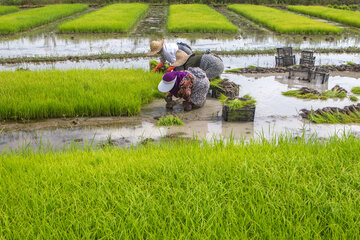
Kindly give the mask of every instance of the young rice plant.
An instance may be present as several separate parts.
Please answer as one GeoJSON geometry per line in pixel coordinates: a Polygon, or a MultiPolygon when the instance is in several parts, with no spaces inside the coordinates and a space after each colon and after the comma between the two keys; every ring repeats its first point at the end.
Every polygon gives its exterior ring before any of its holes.
{"type": "Polygon", "coordinates": [[[5,239],[60,239],[64,238],[75,239],[292,239],[352,239],[359,235],[360,211],[359,171],[360,167],[360,139],[350,136],[343,139],[331,138],[324,142],[315,138],[307,140],[300,138],[284,137],[271,140],[252,140],[235,144],[231,141],[214,143],[179,141],[128,148],[108,147],[98,150],[85,149],[81,150],[72,149],[61,152],[35,153],[27,151],[0,155],[0,234],[5,239]]]}
{"type": "Polygon", "coordinates": [[[126,32],[131,29],[134,25],[140,18],[144,16],[148,8],[148,4],[133,3],[127,4],[122,3],[118,4],[115,4],[104,7],[94,12],[85,15],[77,19],[67,22],[66,22],[59,26],[58,30],[63,33],[97,33],[120,32],[126,32]]]}
{"type": "Polygon", "coordinates": [[[142,70],[125,70],[107,69],[105,70],[71,70],[67,71],[51,70],[31,72],[29,71],[5,72],[0,72],[0,115],[0,120],[39,119],[62,117],[87,116],[93,117],[98,116],[109,116],[132,115],[137,114],[143,104],[147,103],[155,97],[159,96],[157,89],[157,85],[161,78],[159,74],[146,72],[142,70]]]}
{"type": "Polygon", "coordinates": [[[359,94],[360,96],[360,87],[353,87],[351,90],[351,92],[355,94],[359,94]]]}
{"type": "Polygon", "coordinates": [[[257,5],[241,4],[228,5],[228,9],[232,10],[242,15],[251,20],[279,33],[288,34],[330,34],[341,33],[342,29],[332,25],[308,18],[284,11],[264,6],[257,5]]]}
{"type": "Polygon", "coordinates": [[[0,15],[2,15],[10,13],[19,11],[19,8],[14,6],[0,6],[0,15]]]}
{"type": "Polygon", "coordinates": [[[158,126],[179,126],[183,125],[183,122],[176,116],[170,115],[166,115],[168,116],[165,116],[159,119],[157,123],[158,126]]]}
{"type": "Polygon", "coordinates": [[[322,6],[304,6],[298,5],[296,6],[289,6],[287,7],[289,10],[309,15],[322,18],[349,25],[357,27],[360,27],[360,12],[356,12],[345,10],[336,9],[322,6]]]}
{"type": "Polygon", "coordinates": [[[14,13],[2,16],[0,16],[0,34],[9,34],[27,30],[59,19],[68,16],[72,14],[86,10],[88,6],[84,4],[59,4],[55,5],[51,5],[44,7],[21,11],[14,13]]]}
{"type": "Polygon", "coordinates": [[[168,22],[168,32],[199,32],[222,33],[234,33],[238,32],[238,28],[230,22],[227,18],[208,6],[203,4],[181,4],[177,5],[172,5],[170,6],[168,22]]]}

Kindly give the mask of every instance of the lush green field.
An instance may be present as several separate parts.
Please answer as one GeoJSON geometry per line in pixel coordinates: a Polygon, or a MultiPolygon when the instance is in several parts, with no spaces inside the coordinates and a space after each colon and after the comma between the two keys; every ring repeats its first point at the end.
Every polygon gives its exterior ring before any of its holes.
{"type": "Polygon", "coordinates": [[[19,11],[19,8],[14,6],[0,6],[0,15],[2,15],[10,13],[19,11]]]}
{"type": "Polygon", "coordinates": [[[94,33],[117,32],[125,32],[131,29],[134,25],[140,18],[144,16],[148,8],[147,4],[134,3],[130,4],[115,4],[104,7],[97,11],[88,14],[84,16],[74,20],[65,23],[59,26],[58,31],[65,33],[94,33]]]}
{"type": "Polygon", "coordinates": [[[168,23],[167,27],[169,32],[195,32],[234,33],[238,32],[238,28],[230,22],[227,18],[208,6],[201,4],[181,4],[177,5],[170,5],[168,23]]]}
{"type": "Polygon", "coordinates": [[[52,5],[44,7],[31,9],[18,12],[6,15],[0,17],[0,34],[6,34],[15,33],[21,31],[27,30],[40,25],[48,23],[66,16],[68,16],[77,12],[83,11],[89,7],[84,4],[59,4],[57,5],[52,5]]]}
{"type": "Polygon", "coordinates": [[[333,138],[328,142],[282,139],[267,141],[244,143],[238,145],[218,143],[214,145],[196,142],[185,142],[165,143],[130,149],[108,148],[101,150],[74,150],[67,152],[40,154],[22,152],[18,154],[0,155],[0,235],[5,239],[227,239],[351,239],[359,237],[360,214],[360,139],[349,137],[342,140],[333,138]]]}
{"type": "Polygon", "coordinates": [[[124,70],[109,69],[105,70],[74,70],[66,71],[52,70],[33,72],[28,71],[8,72],[0,72],[0,120],[15,119],[40,119],[57,117],[86,116],[106,116],[133,115],[139,112],[141,105],[148,102],[158,93],[157,86],[161,79],[159,74],[146,72],[142,70],[124,70]]]}
{"type": "Polygon", "coordinates": [[[330,20],[342,23],[353,26],[360,27],[360,12],[356,12],[352,11],[330,8],[322,6],[288,6],[287,8],[292,11],[293,11],[305,14],[330,20]]]}
{"type": "Polygon", "coordinates": [[[341,33],[342,29],[332,25],[315,20],[302,16],[276,9],[264,6],[243,4],[234,4],[228,6],[228,10],[229,9],[238,13],[253,21],[279,33],[288,34],[328,34],[341,33]]]}

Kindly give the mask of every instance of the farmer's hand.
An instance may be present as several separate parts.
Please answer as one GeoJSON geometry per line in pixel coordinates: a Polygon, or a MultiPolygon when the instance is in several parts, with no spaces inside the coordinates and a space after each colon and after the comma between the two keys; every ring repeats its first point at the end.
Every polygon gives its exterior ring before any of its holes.
{"type": "Polygon", "coordinates": [[[157,66],[151,71],[155,72],[158,71],[162,66],[163,68],[163,63],[161,62],[159,62],[157,66]]]}
{"type": "Polygon", "coordinates": [[[174,67],[169,67],[167,70],[167,72],[170,72],[176,68],[174,67]]]}
{"type": "Polygon", "coordinates": [[[165,101],[168,103],[172,102],[172,96],[171,95],[167,95],[165,98],[165,101]]]}

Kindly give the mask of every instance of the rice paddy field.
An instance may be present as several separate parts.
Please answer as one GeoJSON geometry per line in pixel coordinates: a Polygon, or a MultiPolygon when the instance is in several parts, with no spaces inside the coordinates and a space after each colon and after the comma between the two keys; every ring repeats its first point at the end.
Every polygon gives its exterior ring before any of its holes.
{"type": "MultiPolygon", "coordinates": [[[[280,4],[275,7],[245,4],[185,4],[184,1],[105,4],[110,1],[89,0],[87,4],[49,4],[71,0],[6,0],[6,4],[23,3],[17,13],[0,12],[0,144],[0,239],[284,239],[357,239],[360,234],[360,72],[359,53],[360,31],[337,23],[331,24],[295,13],[280,4]],[[203,107],[185,111],[183,100],[175,97],[169,105],[157,88],[164,74],[151,72],[151,67],[160,59],[159,55],[147,57],[151,41],[163,39],[169,44],[184,43],[189,45],[195,54],[210,52],[221,58],[225,70],[217,80],[210,82],[211,87],[203,107]],[[289,69],[275,66],[276,47],[292,47],[297,62],[290,68],[296,72],[303,49],[312,50],[316,72],[324,72],[327,81],[322,81],[320,73],[308,81],[306,72],[288,73],[289,69]],[[241,122],[226,122],[222,109],[241,110],[244,104],[253,105],[254,119],[241,122]]],[[[196,94],[196,79],[190,93],[196,94]]]]}
{"type": "Polygon", "coordinates": [[[88,6],[84,4],[59,4],[57,5],[51,5],[44,7],[37,8],[21,11],[14,13],[2,16],[0,16],[0,34],[9,34],[27,30],[59,19],[73,14],[79,12],[86,10],[88,6]]]}
{"type": "Polygon", "coordinates": [[[203,4],[180,4],[176,5],[171,5],[169,8],[169,16],[167,24],[167,28],[169,32],[199,32],[222,33],[234,33],[238,32],[238,28],[230,22],[227,18],[208,6],[203,4]]]}
{"type": "Polygon", "coordinates": [[[148,8],[147,4],[134,3],[128,4],[115,4],[104,7],[94,12],[88,14],[79,18],[65,23],[59,26],[58,30],[63,33],[97,33],[120,32],[126,32],[130,30],[134,25],[137,22],[144,16],[148,8]]]}
{"type": "Polygon", "coordinates": [[[19,8],[14,6],[0,6],[0,15],[2,15],[10,13],[19,11],[19,8]]]}
{"type": "Polygon", "coordinates": [[[284,137],[270,141],[266,140],[235,144],[187,142],[168,142],[136,148],[124,149],[109,147],[97,150],[88,149],[82,150],[72,149],[62,152],[44,153],[25,151],[0,155],[0,197],[2,201],[0,208],[0,234],[6,239],[43,238],[138,239],[174,239],[254,238],[258,239],[323,238],[327,239],[352,238],[359,235],[360,213],[359,171],[360,167],[360,139],[351,137],[333,138],[326,142],[315,140],[293,139],[284,137]]]}
{"type": "Polygon", "coordinates": [[[353,11],[347,10],[336,9],[322,6],[305,6],[291,5],[286,7],[292,11],[301,13],[321,18],[337,22],[346,24],[351,26],[360,27],[360,12],[353,11]]]}
{"type": "Polygon", "coordinates": [[[156,86],[160,78],[158,74],[146,72],[139,70],[130,70],[109,69],[105,70],[98,70],[40,71],[32,72],[28,71],[8,72],[0,72],[0,105],[2,106],[0,110],[0,120],[43,119],[61,117],[87,116],[91,117],[100,116],[110,116],[133,115],[139,112],[142,105],[148,102],[158,94],[156,86]]]}
{"type": "Polygon", "coordinates": [[[279,33],[288,34],[337,34],[342,32],[341,28],[325,23],[302,16],[276,9],[264,6],[257,5],[239,4],[228,5],[228,9],[240,14],[251,20],[279,33]]]}

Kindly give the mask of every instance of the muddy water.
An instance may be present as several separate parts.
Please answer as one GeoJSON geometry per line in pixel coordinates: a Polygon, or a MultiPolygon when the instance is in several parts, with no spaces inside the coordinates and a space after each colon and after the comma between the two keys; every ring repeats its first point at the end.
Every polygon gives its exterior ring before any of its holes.
{"type": "MultiPolygon", "coordinates": [[[[149,60],[155,58],[140,58],[136,59],[132,58],[131,59],[99,60],[95,61],[89,60],[84,60],[77,62],[67,61],[48,63],[28,63],[8,64],[0,65],[0,71],[9,70],[13,71],[19,69],[39,70],[52,69],[61,69],[63,70],[77,68],[103,69],[108,68],[134,68],[149,69],[149,60]]],[[[225,68],[226,69],[242,68],[250,66],[267,67],[275,67],[275,60],[274,55],[247,55],[245,56],[221,56],[224,62],[225,68]]],[[[345,64],[349,62],[359,63],[359,54],[345,54],[315,54],[316,58],[316,65],[336,65],[345,64]]],[[[299,63],[300,55],[296,53],[296,61],[299,63]]]]}
{"type": "Polygon", "coordinates": [[[342,100],[338,99],[330,99],[326,101],[316,100],[305,100],[282,96],[280,92],[307,86],[323,91],[330,89],[337,84],[348,90],[355,86],[360,86],[360,75],[353,72],[352,77],[336,76],[331,76],[328,83],[323,85],[318,83],[310,84],[300,80],[290,80],[284,75],[273,76],[224,74],[223,77],[241,85],[240,95],[251,94],[257,101],[254,123],[230,123],[221,121],[221,111],[222,107],[218,100],[209,98],[204,107],[187,113],[182,112],[181,105],[176,106],[172,112],[167,112],[163,100],[157,100],[145,106],[135,120],[130,119],[120,124],[111,124],[110,120],[106,125],[88,126],[82,126],[82,118],[79,125],[68,128],[45,127],[32,131],[30,126],[23,130],[12,130],[5,125],[0,126],[0,128],[5,128],[0,137],[0,150],[29,145],[35,147],[48,144],[52,146],[61,147],[74,141],[80,144],[87,144],[91,143],[97,145],[109,141],[114,144],[121,146],[126,146],[139,143],[145,139],[158,140],[167,136],[171,138],[180,136],[187,137],[196,136],[207,139],[218,139],[232,136],[236,138],[245,138],[262,136],[270,138],[280,134],[287,134],[311,136],[316,135],[322,138],[326,138],[335,134],[341,134],[345,131],[360,135],[360,124],[312,124],[300,118],[298,113],[301,108],[314,109],[330,106],[344,107],[353,103],[347,98],[342,100]],[[156,127],[156,118],[169,113],[178,114],[184,122],[184,126],[178,127],[156,127]]]}

